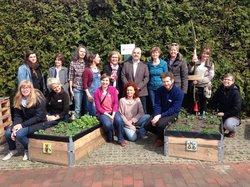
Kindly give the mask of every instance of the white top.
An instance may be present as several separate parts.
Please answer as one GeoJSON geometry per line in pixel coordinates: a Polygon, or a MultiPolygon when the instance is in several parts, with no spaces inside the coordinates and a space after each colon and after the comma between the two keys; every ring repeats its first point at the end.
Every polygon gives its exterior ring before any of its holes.
{"type": "Polygon", "coordinates": [[[195,71],[195,75],[199,75],[203,78],[205,74],[206,70],[207,72],[207,66],[206,68],[205,63],[202,63],[198,66],[197,67],[195,71]]]}
{"type": "Polygon", "coordinates": [[[133,62],[133,74],[135,78],[137,68],[138,66],[138,62],[133,62]]]}

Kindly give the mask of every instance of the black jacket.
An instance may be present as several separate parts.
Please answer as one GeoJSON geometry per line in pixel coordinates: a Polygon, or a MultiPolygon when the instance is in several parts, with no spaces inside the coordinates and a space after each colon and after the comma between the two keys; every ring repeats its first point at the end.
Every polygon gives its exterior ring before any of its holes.
{"type": "Polygon", "coordinates": [[[50,115],[59,115],[61,120],[63,120],[64,119],[67,114],[68,116],[69,110],[69,97],[68,93],[63,90],[63,87],[60,93],[58,93],[58,94],[53,91],[52,91],[48,94],[47,101],[47,110],[50,115]]]}
{"type": "Polygon", "coordinates": [[[179,53],[178,53],[176,58],[171,67],[170,62],[170,55],[168,55],[165,59],[168,65],[168,70],[173,73],[174,77],[175,85],[180,88],[181,88],[184,93],[187,93],[188,85],[188,68],[186,63],[183,59],[183,56],[179,53]]]}
{"type": "Polygon", "coordinates": [[[242,99],[239,90],[235,84],[231,85],[229,88],[225,88],[223,84],[217,89],[217,90],[212,100],[212,105],[213,109],[218,109],[219,111],[224,113],[223,120],[225,120],[230,117],[236,117],[240,119],[240,114],[242,103],[242,99]]]}
{"type": "MultiPolygon", "coordinates": [[[[117,71],[118,80],[117,81],[116,88],[119,92],[119,95],[118,95],[120,99],[123,95],[123,85],[121,77],[122,64],[119,64],[119,67],[117,71]]],[[[109,63],[107,64],[105,64],[103,70],[102,74],[103,73],[104,73],[108,75],[109,76],[111,76],[112,70],[112,69],[109,63]]],[[[111,79],[110,84],[112,87],[113,85],[113,83],[111,79]]]]}
{"type": "Polygon", "coordinates": [[[29,129],[29,133],[36,131],[34,130],[42,129],[44,125],[44,122],[46,122],[46,101],[40,100],[42,101],[38,101],[36,105],[29,108],[22,107],[21,109],[15,108],[14,109],[14,120],[13,124],[11,128],[12,128],[17,124],[21,124],[23,128],[28,127],[29,129]]]}

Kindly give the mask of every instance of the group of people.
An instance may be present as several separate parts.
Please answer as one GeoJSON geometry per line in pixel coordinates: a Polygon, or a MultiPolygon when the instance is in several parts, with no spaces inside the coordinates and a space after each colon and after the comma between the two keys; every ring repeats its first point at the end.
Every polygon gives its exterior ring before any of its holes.
{"type": "MultiPolygon", "coordinates": [[[[187,65],[179,51],[179,45],[174,43],[169,47],[169,52],[165,60],[160,58],[161,50],[159,47],[153,47],[150,52],[152,60],[146,64],[141,61],[141,49],[137,47],[133,49],[130,61],[122,63],[122,57],[118,51],[111,51],[108,57],[108,63],[101,67],[101,59],[98,53],[90,54],[85,46],[79,46],[74,53],[69,69],[64,66],[65,60],[61,54],[55,56],[55,65],[48,70],[48,78],[45,82],[41,66],[35,52],[30,51],[26,54],[24,62],[18,69],[18,90],[14,99],[14,104],[13,123],[6,131],[6,139],[9,146],[9,152],[2,160],[8,160],[17,153],[16,146],[16,139],[24,146],[24,155],[23,160],[28,160],[28,134],[32,133],[40,129],[45,129],[54,125],[63,120],[68,120],[69,116],[69,109],[73,97],[74,105],[74,111],[78,117],[82,115],[84,108],[84,113],[98,117],[107,137],[107,142],[113,142],[115,134],[118,138],[118,143],[122,146],[127,145],[125,140],[134,141],[140,138],[146,139],[148,130],[158,136],[154,145],[159,146],[163,145],[164,130],[169,123],[176,120],[181,109],[184,97],[187,93],[189,84],[188,77],[189,74],[197,75],[198,79],[190,82],[194,89],[195,98],[194,102],[199,102],[199,113],[203,118],[205,117],[207,98],[211,98],[211,82],[214,75],[214,65],[211,60],[211,48],[204,48],[199,58],[195,50],[191,63],[187,65]],[[147,109],[147,98],[148,94],[151,102],[152,114],[149,115],[147,109]]],[[[224,124],[224,129],[229,131],[226,135],[229,137],[234,137],[236,128],[240,123],[241,97],[232,74],[226,74],[222,84],[215,93],[212,101],[214,109],[219,109],[218,116],[222,117],[224,124]]]]}

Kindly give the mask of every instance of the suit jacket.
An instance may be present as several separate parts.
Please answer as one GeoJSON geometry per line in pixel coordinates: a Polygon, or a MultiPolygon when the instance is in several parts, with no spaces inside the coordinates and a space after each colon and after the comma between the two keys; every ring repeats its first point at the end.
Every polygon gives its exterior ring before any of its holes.
{"type": "Polygon", "coordinates": [[[135,77],[134,78],[133,71],[133,63],[132,61],[128,61],[126,62],[125,62],[123,67],[122,69],[121,76],[123,84],[128,83],[126,82],[131,81],[135,82],[140,90],[140,97],[143,96],[147,96],[148,94],[147,84],[149,80],[149,73],[148,66],[142,62],[140,61],[137,68],[135,77]]]}

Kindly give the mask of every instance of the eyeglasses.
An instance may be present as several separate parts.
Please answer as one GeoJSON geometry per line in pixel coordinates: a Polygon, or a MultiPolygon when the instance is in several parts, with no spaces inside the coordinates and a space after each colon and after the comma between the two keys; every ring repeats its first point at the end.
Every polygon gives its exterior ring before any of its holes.
{"type": "Polygon", "coordinates": [[[31,88],[28,86],[24,86],[20,88],[23,90],[26,90],[31,88]]]}

